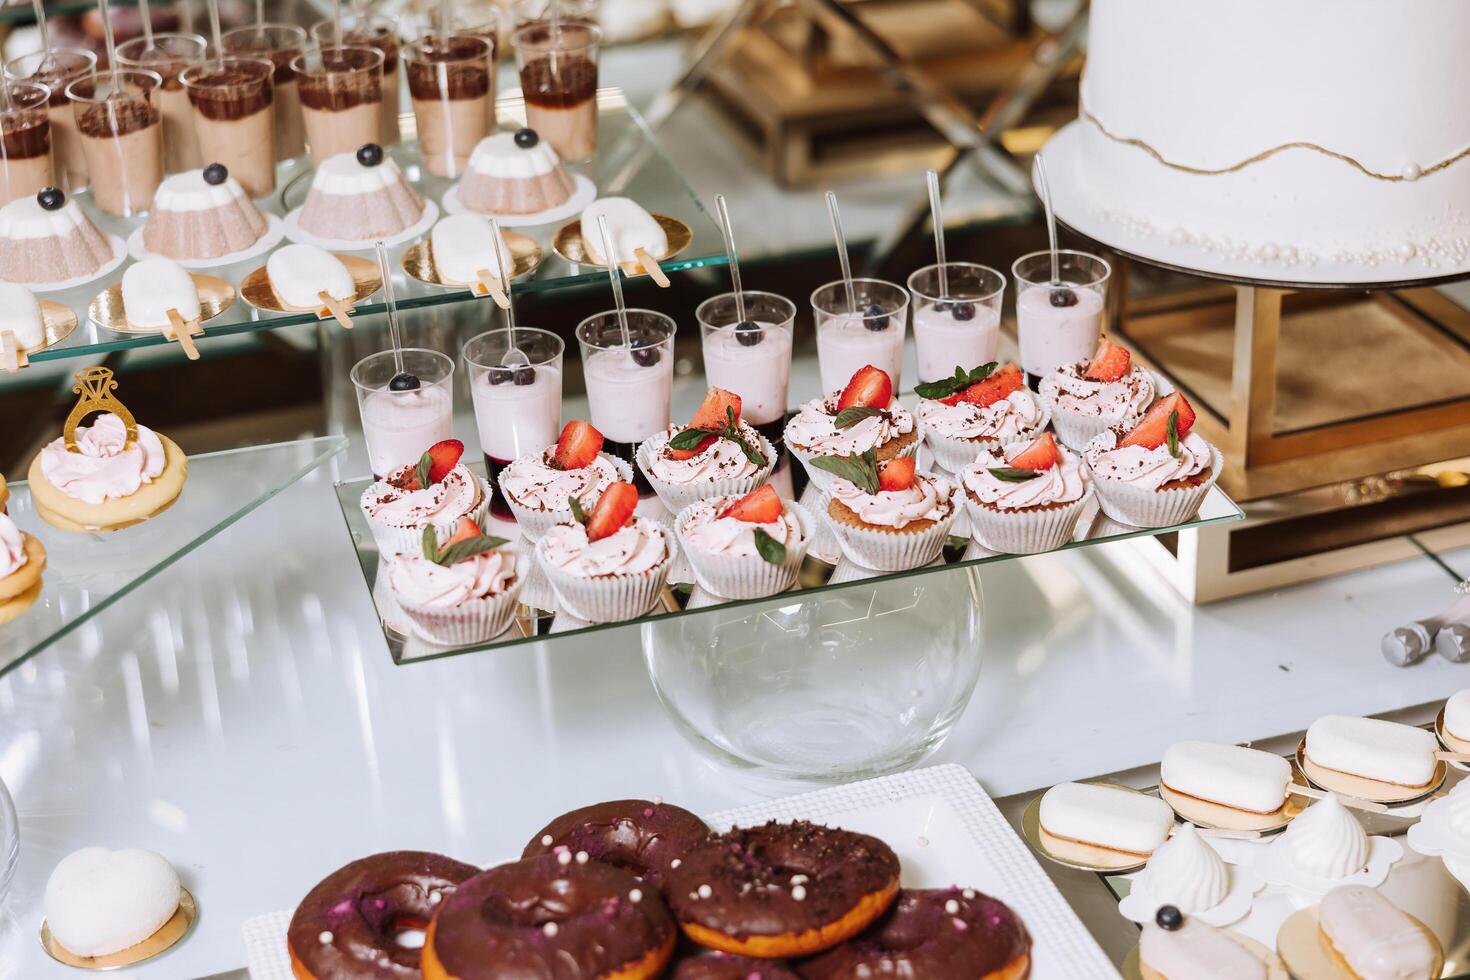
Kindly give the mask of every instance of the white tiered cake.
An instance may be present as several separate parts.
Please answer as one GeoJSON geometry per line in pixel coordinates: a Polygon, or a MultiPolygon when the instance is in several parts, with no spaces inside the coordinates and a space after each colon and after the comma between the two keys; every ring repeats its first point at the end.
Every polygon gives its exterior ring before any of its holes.
{"type": "Polygon", "coordinates": [[[1254,269],[1261,278],[1371,281],[1443,275],[1470,267],[1470,7],[1470,0],[1415,0],[1412,8],[1387,0],[1094,0],[1080,120],[1056,142],[1071,159],[1067,170],[1073,211],[1083,201],[1091,215],[1062,218],[1122,249],[1157,258],[1164,251],[1179,264],[1254,269]]]}

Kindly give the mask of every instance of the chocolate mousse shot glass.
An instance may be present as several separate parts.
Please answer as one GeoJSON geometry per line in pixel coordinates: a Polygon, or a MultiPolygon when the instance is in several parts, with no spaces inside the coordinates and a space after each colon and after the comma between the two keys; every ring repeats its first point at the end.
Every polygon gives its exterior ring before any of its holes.
{"type": "Polygon", "coordinates": [[[194,109],[195,126],[202,156],[208,160],[227,162],[230,172],[251,197],[264,197],[275,190],[273,91],[274,65],[264,60],[225,56],[185,70],[181,77],[194,109]]]}
{"type": "Polygon", "coordinates": [[[293,68],[297,75],[308,146],[313,164],[319,167],[330,157],[346,152],[354,152],[366,144],[374,142],[380,132],[385,99],[382,53],[375,48],[364,46],[327,47],[307,53],[293,60],[293,68]]]}
{"type": "Polygon", "coordinates": [[[5,65],[5,74],[8,81],[27,81],[45,84],[50,91],[49,112],[53,158],[53,170],[58,188],[70,192],[85,188],[88,183],[88,171],[85,156],[69,98],[65,94],[66,86],[76,80],[92,76],[95,72],[97,57],[86,49],[54,48],[48,52],[38,52],[15,59],[5,65]]]}
{"type": "Polygon", "coordinates": [[[162,115],[155,101],[163,81],[155,71],[131,69],[105,72],[69,83],[66,93],[71,101],[90,173],[93,198],[98,208],[111,215],[130,216],[149,210],[155,192],[164,175],[162,115]]]}
{"type": "Polygon", "coordinates": [[[382,95],[383,105],[377,142],[385,148],[398,143],[401,138],[399,122],[400,102],[399,66],[401,51],[396,22],[382,17],[371,16],[358,20],[344,9],[341,41],[336,40],[333,20],[322,20],[313,26],[311,34],[319,48],[324,49],[341,46],[364,46],[376,48],[383,55],[382,76],[382,95]]]}
{"type": "Polygon", "coordinates": [[[405,48],[404,59],[420,144],[422,163],[430,174],[441,177],[460,177],[476,144],[488,135],[493,111],[494,45],[487,38],[467,34],[452,34],[444,38],[433,34],[405,48]]]}
{"type": "Polygon", "coordinates": [[[268,60],[274,65],[273,88],[273,112],[275,128],[275,157],[277,161],[292,160],[306,152],[306,138],[298,90],[297,75],[291,63],[307,50],[307,34],[305,29],[294,25],[278,23],[263,23],[230,30],[222,35],[222,44],[227,54],[268,60]]]}
{"type": "Polygon", "coordinates": [[[35,196],[42,188],[54,185],[51,157],[51,131],[48,108],[50,92],[45,84],[18,82],[9,84],[9,108],[0,109],[0,206],[20,198],[35,196]]]}
{"type": "Polygon", "coordinates": [[[597,109],[598,59],[602,34],[599,28],[587,24],[541,21],[519,28],[513,36],[522,89],[526,104],[527,125],[550,143],[564,162],[575,163],[590,161],[597,150],[597,109]]]}
{"type": "Polygon", "coordinates": [[[162,78],[162,85],[153,100],[162,117],[165,173],[176,173],[198,168],[203,165],[194,126],[193,109],[179,76],[184,70],[203,61],[206,48],[205,38],[194,34],[161,33],[153,35],[153,46],[149,47],[147,38],[139,37],[117,46],[118,67],[154,71],[162,78]]]}

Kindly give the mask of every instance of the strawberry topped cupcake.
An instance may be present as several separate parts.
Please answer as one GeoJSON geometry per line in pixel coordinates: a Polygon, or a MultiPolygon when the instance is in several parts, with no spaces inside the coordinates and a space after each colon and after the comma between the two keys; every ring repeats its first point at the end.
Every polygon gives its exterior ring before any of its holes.
{"type": "Polygon", "coordinates": [[[631,481],[633,473],[628,463],[602,452],[604,436],[586,420],[572,420],[565,425],[556,444],[540,453],[521,457],[511,462],[500,474],[499,486],[523,534],[532,541],[538,540],[553,525],[573,521],[569,500],[575,496],[584,508],[593,508],[602,492],[614,483],[631,481]]]}
{"type": "Polygon", "coordinates": [[[922,398],[917,410],[919,427],[938,465],[950,473],[959,473],[984,449],[1005,443],[1030,440],[1040,433],[1048,424],[1048,411],[1041,401],[1026,387],[1021,369],[1010,361],[997,367],[993,362],[967,372],[958,366],[954,377],[917,386],[915,390],[922,398]]]}
{"type": "Polygon", "coordinates": [[[1182,394],[1172,393],[1157,401],[1132,428],[1119,425],[1100,434],[1089,443],[1083,455],[1091,468],[1101,508],[1113,520],[1143,528],[1169,527],[1192,519],[1220,474],[1222,458],[1218,450],[1192,431],[1196,413],[1182,394]]]}
{"type": "Polygon", "coordinates": [[[522,581],[517,572],[515,553],[502,549],[507,540],[485,535],[473,517],[460,517],[453,534],[441,543],[435,530],[427,525],[423,530],[419,555],[397,555],[388,566],[388,579],[394,598],[413,625],[413,631],[431,642],[446,645],[466,645],[488,641],[505,630],[513,617],[522,581]]]}
{"type": "Polygon", "coordinates": [[[813,518],[800,504],[782,499],[769,483],[743,496],[718,496],[694,502],[678,513],[674,528],[698,583],[710,593],[729,599],[748,599],[772,595],[792,588],[814,532],[813,518]]]}
{"type": "Polygon", "coordinates": [[[989,550],[1013,554],[1030,554],[1052,550],[1072,540],[1077,523],[1093,493],[1089,473],[1079,455],[1059,446],[1049,431],[1028,443],[1017,443],[981,450],[977,459],[962,471],[961,480],[974,538],[989,550]]]}
{"type": "Polygon", "coordinates": [[[877,461],[912,456],[917,452],[919,441],[912,416],[895,401],[892,381],[887,372],[867,364],[856,372],[842,391],[807,402],[785,427],[784,440],[791,453],[804,464],[812,481],[819,489],[827,490],[833,480],[830,473],[812,465],[812,461],[823,456],[859,456],[871,450],[877,461]]]}
{"type": "Polygon", "coordinates": [[[1129,350],[1104,338],[1092,359],[1063,365],[1042,378],[1039,385],[1040,396],[1050,410],[1051,422],[1064,445],[1080,450],[1103,431],[1115,425],[1129,425],[1143,414],[1155,397],[1155,384],[1149,372],[1132,364],[1129,350]]]}
{"type": "Polygon", "coordinates": [[[674,514],[694,501],[715,496],[744,495],[766,481],[775,466],[776,454],[769,442],[741,418],[742,399],[738,395],[720,388],[710,388],[706,397],[687,426],[673,426],[641,442],[636,455],[637,464],[665,506],[674,514]]]}
{"type": "Polygon", "coordinates": [[[571,500],[574,521],[552,526],[536,545],[536,555],[562,608],[577,618],[593,623],[614,622],[642,615],[654,606],[667,580],[676,549],[672,535],[654,520],[634,515],[639,496],[633,484],[619,481],[604,491],[589,515],[575,498],[571,500]]]}
{"type": "Polygon", "coordinates": [[[490,497],[488,484],[460,462],[464,449],[463,442],[451,439],[438,442],[424,453],[417,464],[401,467],[383,480],[372,483],[361,495],[360,504],[382,556],[386,559],[398,554],[420,555],[424,529],[431,526],[442,539],[453,534],[460,518],[468,516],[480,525],[484,521],[490,497]]]}
{"type": "Polygon", "coordinates": [[[900,457],[879,462],[871,450],[859,456],[814,458],[812,465],[833,475],[824,516],[847,558],[860,566],[877,571],[897,571],[923,567],[939,556],[958,509],[953,485],[943,477],[917,472],[913,457],[900,457]]]}

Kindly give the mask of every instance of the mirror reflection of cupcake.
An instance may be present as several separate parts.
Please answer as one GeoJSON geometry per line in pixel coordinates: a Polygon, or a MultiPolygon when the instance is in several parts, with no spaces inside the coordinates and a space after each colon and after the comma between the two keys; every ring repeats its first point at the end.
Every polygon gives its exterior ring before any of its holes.
{"type": "Polygon", "coordinates": [[[459,518],[454,533],[442,542],[431,525],[423,527],[419,555],[397,555],[388,566],[388,579],[394,598],[416,632],[429,641],[443,645],[467,645],[488,641],[506,630],[514,616],[522,584],[514,552],[503,547],[507,540],[485,535],[476,519],[467,516],[459,518]]]}

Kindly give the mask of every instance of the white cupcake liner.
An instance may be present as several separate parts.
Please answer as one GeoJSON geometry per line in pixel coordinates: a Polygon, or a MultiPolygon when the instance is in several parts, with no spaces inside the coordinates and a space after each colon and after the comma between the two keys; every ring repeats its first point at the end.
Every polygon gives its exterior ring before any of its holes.
{"type": "Polygon", "coordinates": [[[611,623],[634,618],[645,614],[653,608],[666,584],[678,548],[676,536],[664,527],[664,538],[668,551],[664,560],[656,566],[642,573],[593,576],[577,575],[552,566],[544,560],[542,546],[537,546],[536,557],[557,599],[559,611],[565,611],[588,623],[611,623]]]}
{"type": "Polygon", "coordinates": [[[1161,528],[1182,524],[1192,519],[1221,474],[1223,459],[1218,448],[1211,446],[1210,477],[1198,486],[1184,487],[1167,490],[1157,490],[1103,478],[1093,478],[1101,510],[1114,521],[1140,528],[1161,528]]]}
{"type": "MultiPolygon", "coordinates": [[[[1039,397],[1050,413],[1051,423],[1060,441],[1069,448],[1080,451],[1093,439],[1111,427],[1121,424],[1130,427],[1140,418],[1147,407],[1137,412],[1127,413],[1116,419],[1109,419],[1105,416],[1083,415],[1066,412],[1056,402],[1057,386],[1051,375],[1044,377],[1039,386],[1039,397]]],[[[1151,372],[1147,372],[1154,383],[1155,400],[1161,396],[1158,376],[1151,372]]]]}
{"type": "Polygon", "coordinates": [[[669,434],[666,430],[649,437],[640,444],[635,455],[638,467],[667,509],[676,515],[691,503],[717,496],[742,496],[754,490],[768,480],[775,467],[778,456],[768,440],[756,432],[757,446],[766,460],[766,465],[747,477],[705,480],[688,483],[671,483],[660,479],[652,473],[652,462],[668,442],[669,434]]]}
{"type": "MultiPolygon", "coordinates": [[[[950,436],[936,431],[919,421],[919,428],[938,466],[950,473],[958,475],[963,469],[975,460],[982,451],[995,448],[1003,444],[999,437],[979,440],[950,436]]],[[[1012,438],[1003,441],[1007,444],[1029,442],[1045,430],[1052,417],[1050,408],[1045,402],[1037,399],[1042,415],[1037,425],[1012,438]]]]}
{"type": "MultiPolygon", "coordinates": [[[[514,516],[523,536],[532,542],[536,542],[555,524],[573,522],[573,517],[569,507],[554,511],[546,511],[527,507],[517,502],[502,486],[502,496],[514,516]]],[[[603,457],[612,463],[621,482],[633,482],[632,466],[625,460],[603,453],[603,457]]],[[[590,513],[595,503],[596,498],[590,501],[581,501],[585,512],[590,513]]]]}
{"type": "Polygon", "coordinates": [[[952,513],[931,527],[919,532],[900,529],[890,531],[858,527],[836,521],[824,507],[821,516],[835,537],[844,556],[850,561],[869,569],[882,572],[909,570],[927,565],[939,558],[950,529],[960,508],[960,501],[954,496],[962,491],[955,487],[951,495],[952,513]]]}
{"type": "MultiPolygon", "coordinates": [[[[813,459],[834,454],[826,451],[818,452],[803,449],[794,445],[787,439],[786,446],[792,456],[802,464],[808,474],[809,482],[824,493],[830,490],[833,481],[837,479],[836,475],[807,464],[813,459]]],[[[895,458],[915,457],[922,443],[922,438],[917,437],[897,453],[895,458]]]]}
{"type": "Polygon", "coordinates": [[[783,499],[783,505],[796,516],[802,533],[802,540],[798,546],[787,546],[785,562],[775,566],[759,556],[739,557],[704,551],[691,546],[684,536],[686,524],[691,508],[687,507],[677,515],[674,526],[681,545],[681,554],[691,568],[696,583],[710,593],[729,599],[753,599],[777,594],[792,587],[814,536],[816,524],[811,512],[799,503],[783,499]]]}
{"type": "Polygon", "coordinates": [[[466,602],[450,607],[417,604],[398,598],[398,607],[411,622],[415,634],[428,641],[444,646],[463,646],[486,642],[504,632],[514,618],[524,577],[518,575],[505,592],[499,595],[466,602]]]}
{"type": "MultiPolygon", "coordinates": [[[[363,512],[381,556],[387,558],[400,554],[417,556],[422,554],[423,525],[405,528],[389,525],[373,518],[363,506],[363,512]]],[[[489,482],[476,476],[480,483],[481,500],[475,507],[444,522],[433,522],[440,542],[452,536],[461,516],[469,516],[483,528],[489,508],[491,490],[489,482]]],[[[364,500],[368,494],[364,491],[364,500]]]]}
{"type": "Polygon", "coordinates": [[[971,536],[983,546],[992,551],[1010,554],[1035,554],[1054,550],[1072,541],[1077,524],[1095,491],[1090,481],[1082,497],[1066,506],[1032,511],[1005,511],[992,509],[976,502],[964,491],[965,511],[971,523],[971,536]]]}

